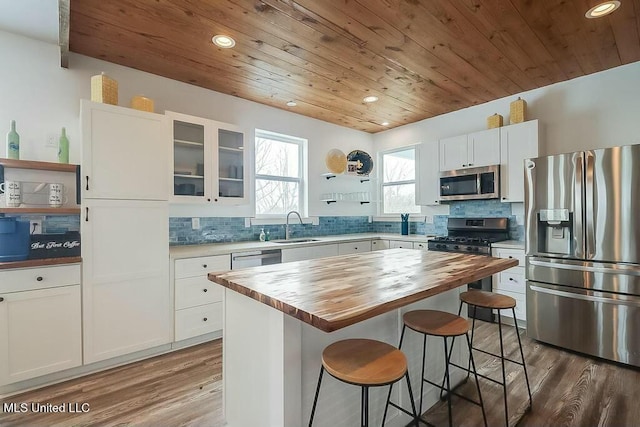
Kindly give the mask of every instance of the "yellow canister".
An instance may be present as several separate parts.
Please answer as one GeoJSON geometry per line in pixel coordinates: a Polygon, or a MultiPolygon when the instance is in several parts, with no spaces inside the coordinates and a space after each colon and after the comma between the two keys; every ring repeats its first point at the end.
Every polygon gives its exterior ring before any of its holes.
{"type": "Polygon", "coordinates": [[[117,81],[107,76],[103,73],[91,77],[91,100],[95,102],[99,102],[114,105],[118,105],[118,85],[117,81]]]}
{"type": "Polygon", "coordinates": [[[141,95],[135,95],[131,100],[131,105],[130,103],[131,108],[143,111],[154,112],[154,102],[152,99],[145,97],[141,95]]]}

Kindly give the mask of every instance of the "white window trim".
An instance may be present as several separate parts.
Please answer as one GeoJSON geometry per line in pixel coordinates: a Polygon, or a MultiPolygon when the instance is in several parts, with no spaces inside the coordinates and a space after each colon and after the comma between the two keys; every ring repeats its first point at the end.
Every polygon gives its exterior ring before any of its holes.
{"type": "MultiPolygon", "coordinates": [[[[300,214],[304,223],[315,223],[317,226],[317,220],[313,222],[313,218],[308,217],[308,159],[307,151],[308,139],[297,137],[264,130],[256,129],[255,131],[254,146],[258,137],[271,138],[276,141],[295,144],[299,146],[298,157],[299,177],[288,177],[269,175],[261,175],[256,172],[253,177],[254,187],[253,195],[254,201],[254,216],[250,220],[252,225],[259,225],[282,224],[286,224],[286,214],[258,214],[256,211],[257,204],[255,198],[256,193],[255,186],[256,180],[263,179],[286,182],[295,182],[299,183],[298,187],[300,204],[300,214]],[[307,222],[304,221],[306,219],[311,219],[307,222]]],[[[253,161],[253,168],[255,172],[255,158],[253,161]]]]}
{"type": "MultiPolygon", "coordinates": [[[[400,222],[399,214],[391,213],[384,213],[383,186],[384,188],[384,164],[383,159],[384,155],[400,151],[405,151],[411,149],[415,150],[414,151],[415,173],[414,180],[404,181],[394,181],[393,185],[409,184],[412,183],[416,186],[418,185],[417,174],[419,165],[418,162],[418,148],[419,144],[413,144],[409,145],[378,152],[377,159],[380,166],[378,169],[378,180],[379,184],[377,189],[379,201],[377,211],[378,215],[373,217],[373,222],[400,222]]],[[[411,222],[415,222],[424,221],[424,215],[421,216],[421,213],[415,212],[417,213],[410,213],[409,220],[411,222]],[[421,220],[417,219],[421,217],[421,220]]],[[[423,209],[419,206],[421,210],[423,209]]]]}

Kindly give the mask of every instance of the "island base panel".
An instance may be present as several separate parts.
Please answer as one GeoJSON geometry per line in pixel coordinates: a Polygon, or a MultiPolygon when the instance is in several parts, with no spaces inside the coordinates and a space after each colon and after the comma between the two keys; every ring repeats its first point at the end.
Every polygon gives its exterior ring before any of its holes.
{"type": "MultiPolygon", "coordinates": [[[[417,309],[434,309],[457,313],[460,293],[465,287],[442,293],[331,333],[326,333],[272,308],[229,289],[225,290],[225,323],[223,361],[225,415],[229,427],[256,425],[295,427],[308,424],[324,348],[333,342],[348,338],[366,338],[379,340],[397,346],[402,328],[402,313],[417,309]]],[[[313,426],[340,427],[358,425],[360,414],[360,388],[341,382],[325,374],[313,426]]],[[[420,377],[423,336],[407,329],[403,346],[403,350],[407,356],[416,405],[419,404],[420,377]]],[[[427,361],[426,376],[437,382],[444,375],[444,350],[442,337],[428,337],[427,342],[427,361]]],[[[377,426],[381,423],[388,387],[370,388],[370,423],[377,426]]],[[[387,416],[387,426],[395,427],[406,426],[410,418],[391,407],[387,416]]],[[[439,400],[439,390],[425,383],[423,412],[439,400]]],[[[403,383],[395,386],[392,399],[404,407],[410,408],[406,387],[403,383]]],[[[457,363],[466,364],[466,349],[462,346],[464,339],[457,339],[453,355],[457,363]]],[[[452,384],[457,384],[465,378],[465,373],[454,369],[452,373],[452,384]]]]}

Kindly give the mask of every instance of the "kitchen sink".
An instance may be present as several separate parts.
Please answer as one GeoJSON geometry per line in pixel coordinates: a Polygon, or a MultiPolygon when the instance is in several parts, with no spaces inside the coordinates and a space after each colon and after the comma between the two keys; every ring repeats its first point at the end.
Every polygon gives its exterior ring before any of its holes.
{"type": "Polygon", "coordinates": [[[311,242],[315,242],[320,240],[318,239],[291,239],[289,240],[274,240],[273,243],[286,244],[298,243],[311,242]]]}

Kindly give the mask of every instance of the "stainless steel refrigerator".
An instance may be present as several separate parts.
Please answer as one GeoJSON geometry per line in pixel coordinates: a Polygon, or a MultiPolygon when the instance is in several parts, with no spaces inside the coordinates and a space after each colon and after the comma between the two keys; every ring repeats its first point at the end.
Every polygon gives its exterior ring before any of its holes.
{"type": "Polygon", "coordinates": [[[537,340],[580,352],[640,367],[640,144],[529,159],[525,161],[526,194],[525,201],[526,223],[527,331],[529,336],[537,340]]]}

